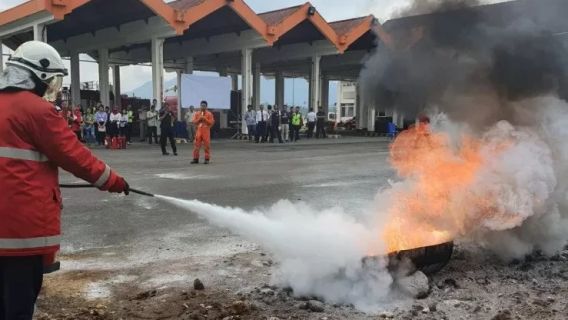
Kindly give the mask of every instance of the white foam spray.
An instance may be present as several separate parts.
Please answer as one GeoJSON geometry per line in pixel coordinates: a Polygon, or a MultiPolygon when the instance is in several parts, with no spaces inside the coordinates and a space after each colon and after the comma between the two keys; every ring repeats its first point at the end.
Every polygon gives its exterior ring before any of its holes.
{"type": "Polygon", "coordinates": [[[369,311],[378,310],[381,304],[389,299],[389,289],[393,279],[385,269],[386,261],[376,260],[376,265],[364,267],[362,261],[369,253],[375,251],[383,245],[378,240],[378,233],[373,224],[353,218],[339,208],[333,208],[321,211],[316,210],[304,203],[294,203],[282,200],[266,210],[249,212],[236,208],[221,207],[194,200],[185,200],[157,195],[158,198],[195,213],[215,225],[226,228],[250,240],[258,243],[272,252],[279,265],[279,269],[273,280],[274,284],[285,287],[290,286],[296,295],[305,296],[319,296],[331,303],[350,303],[362,310],[369,311]]]}

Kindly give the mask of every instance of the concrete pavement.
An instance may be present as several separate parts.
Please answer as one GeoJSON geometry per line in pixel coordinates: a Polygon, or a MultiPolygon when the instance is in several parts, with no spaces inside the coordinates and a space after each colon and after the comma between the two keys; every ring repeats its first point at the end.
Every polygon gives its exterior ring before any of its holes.
{"type": "MultiPolygon", "coordinates": [[[[195,199],[220,205],[250,209],[269,206],[282,199],[305,202],[317,208],[340,206],[354,214],[370,205],[378,189],[386,185],[393,173],[388,164],[388,141],[377,138],[346,138],[337,140],[322,140],[302,141],[297,144],[252,144],[240,141],[214,141],[211,165],[191,165],[191,146],[181,144],[178,157],[162,155],[157,145],[135,144],[127,150],[112,151],[104,149],[94,149],[95,153],[125,177],[132,187],[154,193],[187,199],[195,199]]],[[[179,269],[193,268],[193,273],[207,278],[209,269],[228,256],[261,250],[259,244],[253,244],[201,220],[193,213],[184,211],[154,199],[137,195],[121,196],[90,189],[63,190],[64,203],[63,222],[63,270],[114,270],[149,267],[139,272],[150,285],[188,280],[179,274],[179,269]]],[[[62,173],[61,182],[72,183],[81,181],[66,173],[62,173]]],[[[220,281],[226,284],[226,279],[209,274],[208,282],[220,281]]],[[[229,271],[218,271],[221,276],[229,271]]]]}

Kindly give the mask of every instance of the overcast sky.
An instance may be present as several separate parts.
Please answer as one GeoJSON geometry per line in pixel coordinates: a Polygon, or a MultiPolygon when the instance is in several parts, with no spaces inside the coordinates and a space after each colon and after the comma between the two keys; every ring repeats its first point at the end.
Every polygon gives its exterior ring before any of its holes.
{"type": "MultiPolygon", "coordinates": [[[[311,0],[311,2],[328,21],[332,21],[374,14],[382,22],[386,20],[394,13],[407,6],[412,0],[311,0]]],[[[151,71],[149,67],[132,66],[121,68],[121,83],[123,92],[127,92],[137,87],[151,79],[151,71]]],[[[305,3],[307,0],[244,0],[257,12],[263,12],[296,5],[305,3]]],[[[98,81],[98,72],[96,64],[92,63],[82,63],[81,68],[81,81],[98,81]]],[[[24,2],[26,0],[0,0],[0,11],[24,2]]],[[[168,78],[174,76],[170,74],[165,76],[168,78]]],[[[487,0],[494,2],[499,0],[487,0]]]]}

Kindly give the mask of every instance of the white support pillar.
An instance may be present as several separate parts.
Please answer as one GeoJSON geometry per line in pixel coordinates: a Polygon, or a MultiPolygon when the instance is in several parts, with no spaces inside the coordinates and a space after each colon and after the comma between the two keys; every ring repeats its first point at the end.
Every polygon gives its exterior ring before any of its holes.
{"type": "Polygon", "coordinates": [[[164,39],[154,38],[151,41],[152,70],[153,97],[157,102],[156,108],[157,110],[161,109],[162,104],[163,100],[163,63],[164,65],[163,56],[163,49],[164,39]]]}
{"type": "Polygon", "coordinates": [[[0,39],[0,73],[3,72],[3,48],[2,39],[0,39]]]}
{"type": "Polygon", "coordinates": [[[110,97],[109,92],[110,88],[109,83],[109,52],[107,48],[102,48],[98,50],[99,59],[98,63],[99,69],[99,85],[100,97],[101,103],[105,106],[110,106],[110,97]]]}
{"type": "Polygon", "coordinates": [[[403,129],[404,125],[404,115],[399,111],[395,109],[392,113],[393,121],[393,122],[398,128],[403,129]]]}
{"type": "Polygon", "coordinates": [[[243,121],[241,126],[242,130],[242,133],[246,134],[248,132],[246,124],[244,117],[247,111],[247,106],[251,104],[252,96],[252,55],[253,49],[246,48],[242,49],[241,56],[242,60],[241,65],[242,96],[241,111],[243,121]]]}
{"type": "Polygon", "coordinates": [[[285,98],[285,79],[282,72],[278,72],[276,73],[275,82],[275,102],[281,109],[284,104],[285,98]]]}
{"type": "Polygon", "coordinates": [[[372,108],[368,108],[368,120],[367,118],[368,123],[367,125],[368,131],[373,132],[375,131],[375,127],[376,111],[374,107],[370,107],[372,108]]]}
{"type": "Polygon", "coordinates": [[[254,66],[253,77],[253,105],[258,106],[261,104],[261,67],[260,63],[256,63],[254,66]]]}
{"type": "Polygon", "coordinates": [[[320,74],[321,68],[320,69],[321,56],[312,56],[311,66],[310,81],[309,92],[310,90],[309,105],[309,109],[317,110],[319,105],[321,101],[319,100],[320,96],[319,92],[321,88],[320,84],[321,78],[320,80],[321,72],[320,74]]]}
{"type": "Polygon", "coordinates": [[[238,74],[233,74],[231,75],[232,87],[232,91],[237,91],[239,86],[238,85],[238,74]]]}
{"type": "Polygon", "coordinates": [[[47,42],[47,30],[44,24],[34,24],[33,27],[33,32],[34,40],[38,41],[47,42]]]}
{"type": "Polygon", "coordinates": [[[320,97],[321,105],[326,115],[329,113],[329,88],[330,82],[328,78],[327,77],[323,77],[321,85],[321,99],[320,97]]]}
{"type": "Polygon", "coordinates": [[[187,74],[193,74],[194,68],[194,58],[192,57],[187,57],[185,60],[185,68],[184,73],[187,74]]]}
{"type": "Polygon", "coordinates": [[[121,103],[121,95],[120,74],[120,66],[118,65],[114,65],[113,68],[113,86],[114,102],[114,106],[118,106],[119,108],[123,107],[121,103]]]}
{"type": "Polygon", "coordinates": [[[79,105],[81,102],[80,91],[81,87],[80,76],[80,61],[78,52],[72,52],[70,56],[71,78],[71,91],[72,105],[75,106],[79,105]]]}
{"type": "Polygon", "coordinates": [[[368,122],[367,120],[368,116],[368,111],[366,106],[364,103],[364,99],[362,95],[361,85],[357,82],[356,89],[355,113],[357,124],[357,128],[359,129],[363,129],[367,128],[368,122]]]}
{"type": "Polygon", "coordinates": [[[182,112],[182,97],[181,93],[182,85],[182,73],[181,69],[176,71],[177,80],[176,91],[178,103],[177,106],[177,121],[181,121],[182,119],[181,110],[182,112]]]}

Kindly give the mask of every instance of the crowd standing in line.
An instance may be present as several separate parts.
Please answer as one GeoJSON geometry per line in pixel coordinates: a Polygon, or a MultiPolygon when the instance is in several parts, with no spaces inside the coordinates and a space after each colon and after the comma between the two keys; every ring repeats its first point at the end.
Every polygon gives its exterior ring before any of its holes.
{"type": "MultiPolygon", "coordinates": [[[[266,108],[261,104],[257,111],[252,105],[248,105],[244,118],[247,128],[249,141],[253,142],[253,136],[256,143],[264,143],[266,142],[273,143],[277,140],[281,143],[295,142],[300,140],[300,131],[304,124],[304,117],[300,111],[300,107],[289,107],[285,105],[280,108],[277,104],[273,106],[269,105],[266,108]]],[[[306,116],[307,126],[307,138],[310,139],[314,136],[314,130],[316,138],[327,138],[326,130],[327,120],[327,116],[320,106],[317,114],[312,108],[306,116]]]]}

